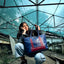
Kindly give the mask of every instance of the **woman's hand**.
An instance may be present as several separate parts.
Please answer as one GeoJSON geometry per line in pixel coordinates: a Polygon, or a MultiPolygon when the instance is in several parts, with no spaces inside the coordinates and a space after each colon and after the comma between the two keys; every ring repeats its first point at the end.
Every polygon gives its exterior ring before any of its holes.
{"type": "Polygon", "coordinates": [[[40,27],[39,26],[35,24],[35,27],[39,29],[37,30],[40,30],[40,27]]]}
{"type": "Polygon", "coordinates": [[[21,29],[25,31],[21,34],[26,34],[26,28],[25,30],[22,26],[21,29]]]}

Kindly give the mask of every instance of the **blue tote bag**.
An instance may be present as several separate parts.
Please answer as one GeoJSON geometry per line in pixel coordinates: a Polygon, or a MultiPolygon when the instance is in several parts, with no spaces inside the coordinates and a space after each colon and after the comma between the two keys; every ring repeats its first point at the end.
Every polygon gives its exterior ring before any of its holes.
{"type": "Polygon", "coordinates": [[[39,51],[41,51],[49,48],[47,46],[46,38],[45,34],[39,35],[39,31],[37,31],[38,35],[39,36],[32,36],[32,32],[31,30],[30,37],[25,37],[24,40],[26,53],[29,53],[27,54],[32,53],[39,51]]]}

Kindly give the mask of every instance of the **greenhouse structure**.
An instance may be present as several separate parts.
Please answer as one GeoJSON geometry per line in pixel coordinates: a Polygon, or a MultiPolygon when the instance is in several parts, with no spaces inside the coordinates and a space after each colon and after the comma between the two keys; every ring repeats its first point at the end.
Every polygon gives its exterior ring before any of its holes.
{"type": "MultiPolygon", "coordinates": [[[[46,61],[41,64],[64,64],[64,0],[0,0],[0,64],[20,64],[21,62],[20,58],[18,59],[15,58],[15,46],[18,42],[17,35],[19,31],[19,27],[21,23],[26,22],[30,29],[34,31],[38,31],[37,32],[40,30],[35,29],[34,25],[35,27],[35,25],[39,27],[41,32],[43,33],[41,34],[45,34],[46,38],[46,41],[48,49],[43,51],[41,51],[44,55],[46,57],[46,61]]],[[[27,62],[27,64],[36,64],[34,58],[35,57],[30,57],[26,56],[27,62]]]]}

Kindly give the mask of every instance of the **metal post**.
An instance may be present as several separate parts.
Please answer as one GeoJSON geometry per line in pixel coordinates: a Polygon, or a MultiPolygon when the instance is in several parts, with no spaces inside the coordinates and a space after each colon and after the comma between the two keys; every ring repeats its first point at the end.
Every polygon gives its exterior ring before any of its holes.
{"type": "Polygon", "coordinates": [[[36,12],[37,24],[38,26],[38,0],[36,0],[36,6],[37,4],[36,8],[36,12]]]}

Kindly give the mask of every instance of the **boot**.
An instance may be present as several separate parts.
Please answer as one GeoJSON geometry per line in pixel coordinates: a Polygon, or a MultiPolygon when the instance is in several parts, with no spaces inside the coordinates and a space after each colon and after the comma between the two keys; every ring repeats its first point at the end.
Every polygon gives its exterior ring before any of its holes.
{"type": "Polygon", "coordinates": [[[22,60],[21,64],[27,64],[27,60],[25,59],[26,60],[22,60]]]}

